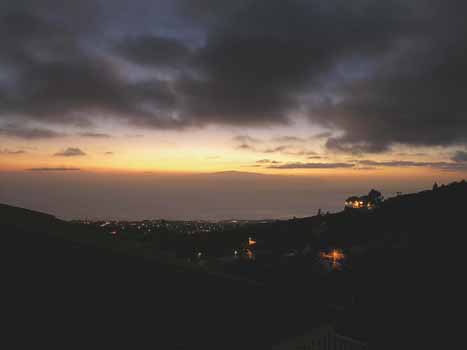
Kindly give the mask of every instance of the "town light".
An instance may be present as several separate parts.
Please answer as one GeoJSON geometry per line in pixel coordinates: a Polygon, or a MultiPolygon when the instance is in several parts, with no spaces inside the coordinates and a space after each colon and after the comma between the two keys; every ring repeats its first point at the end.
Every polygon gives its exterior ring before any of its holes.
{"type": "Polygon", "coordinates": [[[337,249],[333,249],[330,253],[323,252],[320,254],[321,258],[328,260],[331,260],[333,264],[337,263],[345,259],[345,255],[344,254],[341,250],[337,249]]]}

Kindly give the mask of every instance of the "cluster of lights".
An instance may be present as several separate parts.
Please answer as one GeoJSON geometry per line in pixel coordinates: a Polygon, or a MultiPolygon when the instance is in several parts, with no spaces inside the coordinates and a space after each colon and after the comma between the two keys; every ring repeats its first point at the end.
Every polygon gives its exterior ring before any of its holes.
{"type": "Polygon", "coordinates": [[[356,209],[361,208],[365,207],[364,206],[364,202],[362,201],[355,200],[357,201],[347,201],[345,202],[346,206],[351,206],[351,207],[356,209]]]}

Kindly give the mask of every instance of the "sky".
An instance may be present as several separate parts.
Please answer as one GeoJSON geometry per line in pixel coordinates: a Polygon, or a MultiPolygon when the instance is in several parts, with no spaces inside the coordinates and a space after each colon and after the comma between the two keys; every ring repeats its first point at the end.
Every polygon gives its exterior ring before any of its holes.
{"type": "Polygon", "coordinates": [[[338,211],[345,195],[375,187],[391,192],[420,190],[433,183],[463,179],[467,173],[467,31],[465,0],[400,0],[382,1],[360,0],[237,0],[86,0],[76,1],[42,0],[3,0],[0,9],[0,201],[50,212],[62,217],[157,217],[218,219],[236,217],[253,218],[303,216],[321,207],[338,211]]]}

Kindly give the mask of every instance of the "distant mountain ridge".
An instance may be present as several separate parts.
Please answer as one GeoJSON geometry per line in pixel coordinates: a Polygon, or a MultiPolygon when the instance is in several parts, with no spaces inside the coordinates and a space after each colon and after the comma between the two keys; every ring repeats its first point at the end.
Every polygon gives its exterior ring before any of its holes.
{"type": "Polygon", "coordinates": [[[232,170],[230,171],[224,171],[209,173],[209,175],[218,175],[237,176],[263,176],[265,175],[260,173],[254,172],[236,171],[232,170]]]}

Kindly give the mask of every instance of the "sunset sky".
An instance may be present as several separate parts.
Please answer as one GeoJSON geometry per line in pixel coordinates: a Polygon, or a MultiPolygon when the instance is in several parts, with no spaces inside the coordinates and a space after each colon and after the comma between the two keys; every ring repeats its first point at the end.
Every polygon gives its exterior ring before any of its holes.
{"type": "Polygon", "coordinates": [[[465,1],[413,0],[374,1],[314,0],[136,0],[85,0],[75,1],[41,0],[3,0],[0,7],[0,201],[51,212],[66,218],[91,216],[112,217],[160,216],[200,218],[255,217],[304,215],[320,207],[337,210],[344,199],[340,197],[371,186],[387,190],[387,196],[399,190],[418,190],[433,183],[463,179],[467,173],[467,26],[465,1]],[[155,203],[153,198],[134,198],[123,208],[111,201],[99,202],[106,196],[121,190],[119,201],[127,201],[129,193],[153,191],[156,182],[164,195],[155,203]],[[212,215],[222,196],[224,202],[236,196],[235,205],[212,215]],[[266,196],[251,204],[250,196],[264,184],[266,196]],[[314,190],[312,204],[299,198],[310,186],[314,190]],[[213,192],[198,208],[190,210],[205,191],[213,192]],[[209,185],[213,175],[223,177],[214,190],[209,185]],[[76,195],[81,205],[64,204],[76,195]],[[83,210],[87,198],[95,207],[83,210]],[[239,190],[232,194],[222,186],[239,190]],[[283,201],[278,207],[270,207],[275,201],[283,201]]]}

